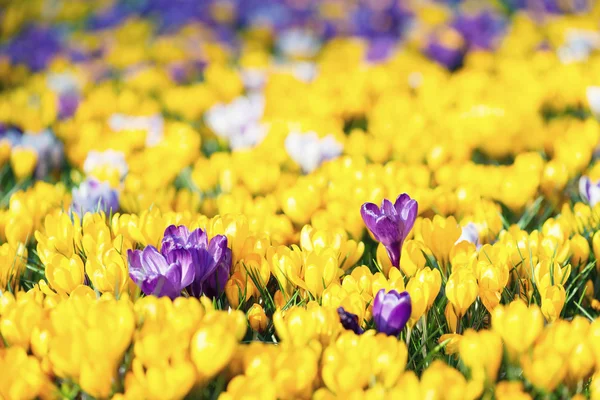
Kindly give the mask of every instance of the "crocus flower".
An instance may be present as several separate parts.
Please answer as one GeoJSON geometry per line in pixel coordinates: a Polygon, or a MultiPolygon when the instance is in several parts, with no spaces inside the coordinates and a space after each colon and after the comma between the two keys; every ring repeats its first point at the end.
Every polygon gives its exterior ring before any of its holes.
{"type": "Polygon", "coordinates": [[[178,296],[182,290],[193,282],[195,274],[191,252],[184,249],[174,249],[166,254],[162,254],[154,247],[150,245],[143,250],[128,250],[129,272],[131,278],[141,289],[144,294],[149,295],[154,295],[159,297],[166,296],[172,299],[178,296]]]}
{"type": "Polygon", "coordinates": [[[459,32],[451,28],[446,29],[437,33],[431,37],[426,47],[425,52],[430,58],[443,65],[450,70],[454,70],[461,66],[466,50],[466,45],[463,38],[459,32]]]}
{"type": "Polygon", "coordinates": [[[320,47],[319,39],[313,34],[310,31],[292,28],[281,33],[278,37],[276,45],[280,52],[281,52],[288,57],[293,58],[310,58],[316,55],[320,47]]]}
{"type": "Polygon", "coordinates": [[[83,165],[84,172],[88,175],[93,174],[94,170],[106,168],[115,169],[119,174],[119,178],[122,180],[126,175],[128,171],[128,165],[125,159],[124,153],[110,149],[102,152],[95,151],[93,150],[88,153],[83,165]]]}
{"type": "Polygon", "coordinates": [[[457,243],[464,241],[471,243],[476,245],[477,249],[482,248],[479,239],[479,231],[476,224],[470,222],[462,228],[461,236],[459,238],[456,242],[457,243]]]}
{"type": "Polygon", "coordinates": [[[376,63],[386,61],[390,56],[393,52],[398,43],[398,41],[392,37],[381,37],[370,41],[368,49],[366,53],[366,60],[371,63],[376,63]]]}
{"type": "Polygon", "coordinates": [[[88,178],[77,188],[73,188],[72,195],[73,200],[71,208],[73,212],[77,213],[81,216],[88,212],[102,211],[106,214],[118,211],[119,207],[119,201],[118,192],[110,187],[107,182],[101,182],[92,178],[88,178]]]}
{"type": "Polygon", "coordinates": [[[600,86],[590,86],[586,88],[586,95],[589,105],[591,112],[596,116],[600,116],[600,86]]]}
{"type": "Polygon", "coordinates": [[[112,130],[117,132],[127,130],[143,130],[147,132],[146,139],[146,146],[155,146],[162,140],[164,133],[164,118],[159,114],[148,116],[134,116],[116,113],[118,114],[112,114],[108,121],[108,125],[112,130]]]}
{"type": "Polygon", "coordinates": [[[365,203],[361,208],[361,214],[364,222],[370,232],[374,235],[375,239],[383,244],[393,265],[398,267],[400,262],[401,250],[405,239],[412,228],[417,217],[418,205],[416,201],[410,198],[408,194],[404,193],[399,196],[393,205],[390,200],[384,199],[380,208],[376,205],[372,203],[365,203]]]}
{"type": "Polygon", "coordinates": [[[389,336],[397,336],[404,328],[410,317],[412,312],[412,308],[410,296],[407,292],[399,293],[393,289],[386,294],[385,289],[380,289],[374,300],[372,313],[376,328],[380,332],[384,333],[389,336]]]}
{"type": "Polygon", "coordinates": [[[207,111],[205,117],[205,121],[208,127],[219,137],[228,141],[230,146],[234,150],[252,148],[261,142],[266,135],[267,131],[265,125],[261,123],[264,111],[264,99],[262,95],[258,94],[254,94],[249,96],[241,96],[237,98],[229,104],[217,104],[207,111]]]}
{"type": "Polygon", "coordinates": [[[202,229],[197,229],[191,232],[184,226],[177,226],[171,225],[165,231],[162,243],[161,252],[167,257],[173,252],[177,252],[181,250],[189,251],[192,258],[194,270],[194,279],[189,288],[190,294],[194,296],[206,295],[212,298],[221,294],[230,275],[232,256],[231,250],[227,247],[227,238],[223,235],[216,235],[209,242],[206,234],[202,229]]]}
{"type": "Polygon", "coordinates": [[[586,176],[581,176],[579,183],[579,189],[581,197],[592,207],[600,201],[600,181],[592,182],[590,178],[586,176]]]}
{"type": "Polygon", "coordinates": [[[63,145],[61,141],[55,136],[53,132],[47,129],[40,133],[26,132],[21,136],[20,145],[33,149],[38,154],[38,160],[35,172],[35,177],[38,179],[44,179],[50,171],[57,170],[63,164],[64,156],[63,145]]]}
{"type": "Polygon", "coordinates": [[[470,50],[476,49],[487,50],[493,49],[501,37],[504,30],[505,21],[500,16],[488,10],[473,15],[467,14],[459,14],[453,22],[452,26],[463,36],[470,50]]]}
{"type": "Polygon", "coordinates": [[[600,48],[600,33],[594,31],[570,29],[565,35],[566,36],[565,41],[562,46],[557,49],[557,55],[561,62],[565,64],[576,62],[583,62],[587,60],[592,53],[600,48]]]}
{"type": "Polygon", "coordinates": [[[360,327],[357,315],[349,312],[345,311],[343,307],[338,307],[337,311],[342,325],[345,329],[350,330],[359,335],[365,331],[360,327]]]}
{"type": "Polygon", "coordinates": [[[304,173],[309,173],[313,171],[321,165],[325,161],[333,159],[337,157],[342,153],[343,147],[340,143],[336,141],[332,134],[320,139],[316,132],[311,132],[303,134],[295,132],[291,132],[286,138],[285,143],[285,148],[288,154],[294,161],[300,165],[304,173]]]}

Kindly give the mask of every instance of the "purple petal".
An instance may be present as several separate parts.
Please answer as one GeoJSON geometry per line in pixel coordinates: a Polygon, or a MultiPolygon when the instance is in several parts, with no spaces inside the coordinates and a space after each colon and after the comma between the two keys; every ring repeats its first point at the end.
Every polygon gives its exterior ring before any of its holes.
{"type": "Polygon", "coordinates": [[[173,286],[175,288],[179,291],[184,287],[181,286],[182,274],[182,266],[179,262],[175,262],[177,263],[170,264],[169,268],[165,276],[168,280],[173,286]]]}
{"type": "Polygon", "coordinates": [[[410,318],[412,311],[412,306],[409,294],[407,292],[403,292],[400,296],[397,303],[395,308],[391,311],[387,318],[389,327],[392,332],[392,335],[398,335],[404,328],[406,324],[410,318]]]}
{"type": "Polygon", "coordinates": [[[364,222],[367,228],[373,233],[378,241],[376,232],[375,234],[376,221],[378,217],[379,217],[381,213],[379,207],[372,203],[364,203],[361,208],[361,215],[364,222]]]}
{"type": "Polygon", "coordinates": [[[182,289],[186,287],[191,284],[194,279],[195,275],[195,271],[193,263],[193,259],[190,251],[183,249],[174,249],[165,255],[167,262],[172,265],[175,264],[179,265],[180,272],[180,276],[178,281],[172,281],[174,284],[179,285],[182,289]]]}
{"type": "Polygon", "coordinates": [[[189,235],[188,239],[188,243],[191,247],[198,248],[205,248],[205,250],[208,246],[208,238],[205,232],[201,229],[196,229],[189,235]]]}
{"type": "Polygon", "coordinates": [[[377,239],[384,245],[388,246],[395,242],[399,242],[401,239],[400,235],[401,233],[399,229],[398,223],[391,218],[387,216],[381,216],[376,220],[375,224],[375,228],[373,232],[377,239]]]}
{"type": "Polygon", "coordinates": [[[169,265],[161,253],[153,246],[149,245],[143,250],[142,257],[142,264],[147,274],[165,275],[169,269],[169,265]]]}
{"type": "Polygon", "coordinates": [[[380,289],[376,295],[374,300],[372,314],[376,324],[378,326],[381,321],[377,321],[381,319],[382,310],[385,296],[385,289],[380,289]]]}
{"type": "Polygon", "coordinates": [[[381,212],[385,215],[389,216],[393,216],[397,214],[393,204],[387,199],[383,199],[381,207],[381,212]]]}
{"type": "Polygon", "coordinates": [[[399,302],[400,297],[398,292],[394,290],[390,290],[383,298],[383,303],[381,311],[382,316],[387,320],[392,311],[393,311],[399,302]]]}
{"type": "Polygon", "coordinates": [[[166,276],[159,275],[155,275],[147,278],[141,285],[141,290],[147,295],[154,295],[158,297],[168,296],[172,299],[177,298],[180,292],[169,280],[166,276]]]}
{"type": "Polygon", "coordinates": [[[164,254],[173,250],[173,249],[186,247],[185,246],[188,240],[189,234],[188,227],[171,225],[165,230],[162,242],[161,251],[164,254]]]}
{"type": "Polygon", "coordinates": [[[590,194],[591,182],[590,178],[586,176],[582,176],[579,181],[579,187],[580,195],[585,201],[589,203],[590,199],[590,194]]]}
{"type": "Polygon", "coordinates": [[[138,250],[129,250],[127,251],[129,266],[129,274],[131,278],[135,283],[139,285],[142,281],[145,275],[144,270],[142,264],[142,251],[138,250]]]}
{"type": "Polygon", "coordinates": [[[373,308],[373,317],[377,330],[388,335],[397,336],[404,328],[412,312],[412,307],[409,294],[406,291],[400,294],[394,290],[392,290],[386,294],[384,288],[377,293],[373,308]]]}

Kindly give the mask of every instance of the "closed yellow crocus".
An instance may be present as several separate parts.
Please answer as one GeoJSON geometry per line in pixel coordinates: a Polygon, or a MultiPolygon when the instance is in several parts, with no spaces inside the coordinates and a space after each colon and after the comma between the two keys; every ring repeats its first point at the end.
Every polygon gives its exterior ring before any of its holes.
{"type": "Polygon", "coordinates": [[[0,246],[0,290],[6,290],[10,287],[11,291],[17,291],[19,286],[20,278],[25,269],[28,255],[27,248],[21,243],[5,243],[0,246]]]}
{"type": "Polygon", "coordinates": [[[11,167],[15,176],[19,181],[29,177],[33,174],[35,168],[38,160],[38,156],[36,151],[32,149],[28,148],[16,147],[11,151],[10,160],[11,167]]]}
{"type": "Polygon", "coordinates": [[[37,252],[42,263],[47,263],[52,256],[57,253],[64,255],[66,257],[71,257],[75,252],[75,243],[80,243],[81,239],[81,234],[79,226],[80,222],[77,214],[73,215],[73,223],[67,212],[62,212],[58,214],[50,214],[45,217],[44,222],[44,229],[35,231],[35,238],[37,241],[37,252]]]}
{"type": "Polygon", "coordinates": [[[501,337],[495,332],[488,330],[484,330],[477,332],[469,328],[464,334],[460,341],[459,348],[459,353],[462,360],[471,370],[472,378],[485,381],[489,384],[495,383],[502,360],[503,349],[501,337]]]}
{"type": "Polygon", "coordinates": [[[29,350],[31,338],[33,331],[42,318],[44,314],[41,304],[29,297],[20,294],[17,299],[4,309],[0,321],[0,333],[9,346],[19,346],[27,350],[29,350]]]}
{"type": "MultiPolygon", "coordinates": [[[[407,277],[412,277],[420,270],[424,268],[426,264],[426,260],[424,254],[427,250],[420,241],[412,240],[408,240],[404,242],[402,250],[402,256],[400,260],[400,268],[407,277]]],[[[382,261],[387,260],[391,267],[391,263],[385,252],[385,248],[380,243],[377,250],[378,260],[380,260],[380,250],[381,248],[382,261]],[[384,254],[387,257],[383,257],[384,254]]],[[[385,272],[389,271],[389,267],[387,271],[384,269],[385,272]]]]}
{"type": "Polygon", "coordinates": [[[459,318],[464,316],[469,307],[473,304],[477,297],[479,290],[475,274],[467,267],[466,267],[455,270],[450,276],[445,287],[445,294],[449,301],[453,306],[455,312],[459,318]]]}
{"type": "Polygon", "coordinates": [[[197,376],[193,363],[188,360],[177,360],[164,366],[145,368],[139,360],[134,359],[132,363],[131,371],[128,372],[125,378],[125,391],[124,398],[134,400],[134,399],[145,398],[151,400],[160,400],[166,398],[182,398],[186,396],[196,382],[197,376]]]}
{"type": "Polygon", "coordinates": [[[309,225],[305,225],[302,229],[300,235],[300,244],[302,249],[310,251],[320,248],[334,248],[338,253],[339,267],[345,271],[356,264],[364,252],[364,243],[348,239],[346,232],[340,229],[324,230],[318,230],[309,225]]]}
{"type": "Polygon", "coordinates": [[[203,324],[193,336],[190,345],[191,359],[195,366],[201,380],[204,382],[209,380],[219,372],[229,363],[238,344],[238,342],[234,334],[228,331],[226,326],[216,324],[214,325],[203,324]]]}
{"type": "Polygon", "coordinates": [[[47,280],[51,287],[59,293],[64,293],[69,294],[85,281],[85,274],[83,261],[81,259],[78,255],[74,255],[70,258],[67,258],[59,254],[55,254],[46,265],[45,275],[47,280]]]}
{"type": "Polygon", "coordinates": [[[47,379],[41,369],[39,361],[34,356],[28,355],[25,349],[19,346],[16,346],[5,349],[0,349],[0,368],[3,372],[3,376],[0,380],[0,396],[4,399],[11,399],[20,400],[33,399],[43,394],[43,390],[53,390],[46,383],[47,379]]]}
{"type": "Polygon", "coordinates": [[[260,304],[256,303],[248,310],[247,317],[250,325],[253,330],[260,333],[265,331],[268,323],[268,319],[263,308],[260,304]]]}
{"type": "Polygon", "coordinates": [[[502,338],[505,345],[510,355],[515,356],[521,354],[531,347],[542,331],[544,324],[544,317],[538,306],[534,305],[527,306],[522,300],[516,300],[507,305],[500,305],[495,308],[492,314],[492,329],[498,333],[502,338]]]}
{"type": "Polygon", "coordinates": [[[590,246],[588,240],[582,236],[576,233],[570,240],[570,248],[572,253],[570,261],[570,264],[574,266],[581,266],[585,265],[588,261],[590,253],[590,246]]]}
{"type": "Polygon", "coordinates": [[[559,263],[548,260],[544,260],[537,264],[534,269],[534,282],[541,296],[550,287],[554,285],[565,285],[571,272],[571,265],[569,264],[563,267],[559,263]]]}
{"type": "Polygon", "coordinates": [[[541,294],[542,302],[541,309],[544,316],[548,322],[552,322],[559,318],[562,310],[564,306],[566,298],[566,294],[565,290],[563,286],[558,284],[546,288],[541,294]]]}
{"type": "MultiPolygon", "coordinates": [[[[330,286],[339,275],[338,259],[335,250],[329,249],[317,250],[304,254],[304,265],[303,270],[304,276],[301,278],[303,282],[300,286],[304,288],[315,298],[319,298],[325,289],[330,286]]],[[[298,281],[298,277],[294,277],[293,280],[298,281]]]]}
{"type": "Polygon", "coordinates": [[[424,290],[425,288],[424,294],[426,299],[427,309],[428,310],[431,308],[440,290],[442,281],[440,271],[437,269],[433,269],[426,267],[417,272],[411,280],[415,279],[422,283],[424,290]]]}
{"type": "Polygon", "coordinates": [[[436,215],[433,220],[427,219],[423,219],[421,223],[421,234],[425,245],[430,249],[445,274],[448,268],[450,252],[454,245],[461,235],[462,231],[453,215],[447,218],[436,215]]]}

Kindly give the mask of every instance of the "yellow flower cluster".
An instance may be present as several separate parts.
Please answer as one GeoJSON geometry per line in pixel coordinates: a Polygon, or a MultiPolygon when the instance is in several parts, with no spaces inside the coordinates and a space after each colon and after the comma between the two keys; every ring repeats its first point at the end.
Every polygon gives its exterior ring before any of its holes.
{"type": "MultiPolygon", "coordinates": [[[[273,15],[253,15],[235,2],[207,0],[173,10],[166,2],[58,1],[0,2],[0,294],[0,399],[112,398],[117,400],[205,398],[234,399],[482,399],[600,398],[600,31],[600,2],[585,13],[557,14],[578,6],[557,1],[555,15],[542,17],[514,10],[488,44],[481,44],[488,32],[469,33],[481,21],[469,1],[454,10],[438,2],[406,2],[416,22],[381,60],[372,60],[384,30],[406,11],[386,1],[277,2],[271,12],[307,7],[322,18],[305,30],[252,25],[273,15]],[[330,31],[351,31],[346,16],[357,14],[360,34],[323,39],[330,31]],[[45,21],[50,27],[28,26],[32,20],[45,21]],[[447,58],[461,58],[454,68],[447,58]]],[[[485,26],[494,31],[500,4],[516,2],[490,2],[485,26]]]]}

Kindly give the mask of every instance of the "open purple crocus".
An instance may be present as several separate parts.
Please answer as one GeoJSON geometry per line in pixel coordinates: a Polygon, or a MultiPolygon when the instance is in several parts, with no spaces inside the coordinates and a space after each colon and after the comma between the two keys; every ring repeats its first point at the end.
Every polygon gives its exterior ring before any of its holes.
{"type": "Polygon", "coordinates": [[[376,205],[372,203],[365,203],[361,208],[361,214],[366,226],[374,236],[376,240],[382,243],[385,247],[388,255],[393,265],[398,267],[400,262],[401,250],[405,239],[414,225],[417,215],[418,209],[418,205],[416,201],[410,198],[408,194],[404,193],[399,196],[393,205],[390,200],[384,199],[380,208],[376,205]]]}
{"type": "Polygon", "coordinates": [[[407,292],[399,293],[393,289],[386,294],[385,289],[381,289],[377,294],[374,300],[372,314],[378,332],[382,332],[389,336],[398,336],[407,324],[412,312],[412,306],[410,296],[407,292]]]}
{"type": "Polygon", "coordinates": [[[231,263],[231,251],[227,246],[227,237],[218,234],[209,241],[205,232],[201,229],[197,229],[191,232],[184,226],[177,226],[171,225],[165,230],[160,253],[154,246],[148,246],[143,250],[128,251],[130,277],[142,290],[146,295],[167,296],[174,299],[186,288],[190,295],[198,297],[204,295],[215,297],[222,293],[230,273],[231,263]]]}
{"type": "Polygon", "coordinates": [[[143,250],[128,250],[129,270],[130,277],[141,289],[147,295],[154,295],[159,297],[166,296],[172,299],[176,298],[182,290],[193,282],[195,275],[195,270],[192,264],[192,257],[189,251],[178,249],[171,252],[166,255],[161,254],[154,246],[148,246],[143,250]]]}
{"type": "Polygon", "coordinates": [[[179,249],[184,249],[190,251],[195,271],[195,278],[189,288],[190,294],[194,296],[206,295],[210,297],[218,296],[222,292],[229,277],[230,273],[232,258],[231,250],[227,246],[227,238],[223,235],[216,235],[209,242],[206,234],[202,229],[197,229],[191,232],[184,226],[177,226],[171,225],[166,230],[163,238],[161,250],[164,255],[179,249]]]}

